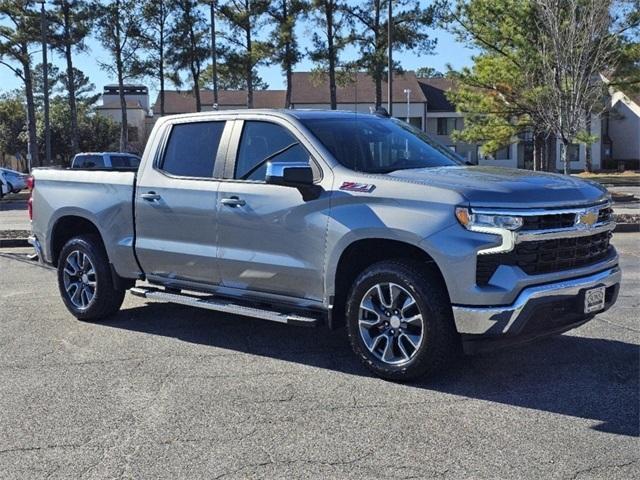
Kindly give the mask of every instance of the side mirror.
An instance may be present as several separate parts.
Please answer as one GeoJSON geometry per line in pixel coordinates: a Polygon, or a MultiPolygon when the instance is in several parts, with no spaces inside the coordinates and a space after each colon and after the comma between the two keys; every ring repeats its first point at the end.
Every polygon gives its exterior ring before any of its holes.
{"type": "Polygon", "coordinates": [[[271,184],[294,187],[304,187],[313,185],[313,171],[309,164],[305,162],[269,162],[267,165],[266,175],[265,179],[267,184],[271,184]]]}

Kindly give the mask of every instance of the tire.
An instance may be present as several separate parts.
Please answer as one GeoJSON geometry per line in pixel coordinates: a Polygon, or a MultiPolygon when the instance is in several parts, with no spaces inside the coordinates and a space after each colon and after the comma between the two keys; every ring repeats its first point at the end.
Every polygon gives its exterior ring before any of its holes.
{"type": "Polygon", "coordinates": [[[357,277],[348,295],[346,307],[346,319],[349,341],[354,352],[364,365],[379,377],[394,381],[407,381],[420,377],[432,375],[446,367],[460,352],[460,340],[455,328],[448,296],[439,274],[428,266],[419,270],[408,261],[402,259],[379,262],[369,267],[357,277]],[[380,295],[384,296],[384,301],[380,302],[380,295]]]}
{"type": "Polygon", "coordinates": [[[71,239],[64,245],[59,256],[58,265],[58,284],[61,296],[68,310],[78,319],[89,321],[97,321],[105,318],[117,312],[123,303],[125,293],[125,289],[115,287],[107,255],[100,238],[96,235],[83,235],[71,239]]]}

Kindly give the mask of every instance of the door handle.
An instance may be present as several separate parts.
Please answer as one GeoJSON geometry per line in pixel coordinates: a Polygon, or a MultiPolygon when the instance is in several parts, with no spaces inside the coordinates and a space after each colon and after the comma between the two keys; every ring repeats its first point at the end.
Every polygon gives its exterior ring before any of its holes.
{"type": "Polygon", "coordinates": [[[241,199],[240,198],[236,196],[231,196],[233,197],[225,198],[221,199],[221,203],[224,205],[230,206],[231,207],[244,206],[246,205],[246,201],[241,199]]]}
{"type": "Polygon", "coordinates": [[[149,192],[147,193],[141,194],[141,198],[147,201],[151,201],[151,202],[160,200],[161,196],[160,195],[155,193],[156,192],[149,192]]]}

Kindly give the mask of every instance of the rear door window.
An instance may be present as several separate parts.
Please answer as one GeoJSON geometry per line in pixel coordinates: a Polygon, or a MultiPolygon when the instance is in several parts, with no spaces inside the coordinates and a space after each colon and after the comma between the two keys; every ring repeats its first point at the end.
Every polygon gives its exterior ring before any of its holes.
{"type": "Polygon", "coordinates": [[[177,124],[173,125],[160,167],[164,171],[175,176],[199,178],[213,178],[215,160],[226,121],[211,121],[209,122],[198,122],[177,124]]]}

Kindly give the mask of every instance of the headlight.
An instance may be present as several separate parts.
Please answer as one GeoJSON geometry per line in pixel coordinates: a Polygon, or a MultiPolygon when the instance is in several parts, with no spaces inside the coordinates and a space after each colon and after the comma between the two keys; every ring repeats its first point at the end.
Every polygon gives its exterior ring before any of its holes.
{"type": "Polygon", "coordinates": [[[472,213],[471,210],[465,207],[457,207],[455,211],[456,218],[466,229],[480,231],[478,230],[485,228],[495,228],[513,231],[519,229],[523,224],[523,218],[518,216],[496,215],[472,213]]]}

